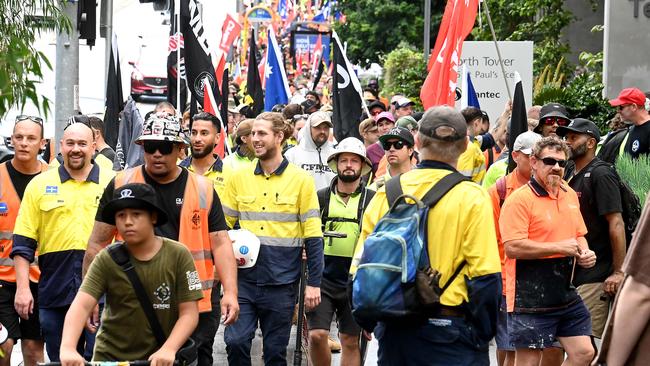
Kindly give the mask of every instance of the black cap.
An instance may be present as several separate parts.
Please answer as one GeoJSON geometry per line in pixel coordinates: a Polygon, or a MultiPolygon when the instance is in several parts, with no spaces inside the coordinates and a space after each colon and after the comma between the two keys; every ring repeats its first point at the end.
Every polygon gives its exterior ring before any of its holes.
{"type": "Polygon", "coordinates": [[[374,108],[381,108],[382,111],[386,111],[386,106],[382,102],[378,100],[375,100],[368,104],[368,110],[370,111],[374,108]]]}
{"type": "Polygon", "coordinates": [[[127,208],[140,209],[156,212],[157,216],[156,227],[164,224],[168,221],[167,214],[160,207],[154,190],[150,185],[142,183],[130,183],[115,189],[113,194],[113,198],[104,208],[102,212],[102,217],[103,221],[111,225],[115,225],[115,214],[119,211],[127,208]]]}
{"type": "Polygon", "coordinates": [[[385,134],[379,137],[380,142],[384,143],[388,140],[393,139],[398,139],[406,142],[409,147],[414,147],[414,139],[412,133],[407,129],[403,127],[394,127],[385,134]]]}
{"type": "Polygon", "coordinates": [[[569,132],[572,132],[589,135],[593,137],[598,141],[600,140],[601,136],[598,127],[591,121],[586,119],[580,118],[575,118],[567,127],[561,126],[557,128],[556,132],[558,136],[563,137],[569,132]]]}
{"type": "Polygon", "coordinates": [[[563,118],[570,121],[569,115],[564,105],[557,103],[546,103],[540,110],[540,116],[538,125],[534,129],[533,131],[541,134],[542,126],[544,125],[543,120],[549,117],[554,117],[563,118]]]}

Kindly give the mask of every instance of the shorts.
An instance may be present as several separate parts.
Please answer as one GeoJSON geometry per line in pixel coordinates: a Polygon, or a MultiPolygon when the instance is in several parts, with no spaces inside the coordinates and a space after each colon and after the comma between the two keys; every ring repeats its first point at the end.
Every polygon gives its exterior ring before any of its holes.
{"type": "Polygon", "coordinates": [[[309,329],[324,329],[329,331],[334,314],[335,312],[340,333],[348,335],[358,336],[361,332],[361,328],[355,321],[351,313],[350,301],[345,287],[338,287],[333,285],[324,279],[321,284],[321,303],[313,310],[306,313],[308,322],[309,329]]]}
{"type": "Polygon", "coordinates": [[[509,313],[508,324],[508,332],[511,346],[517,349],[525,348],[528,349],[542,349],[557,346],[554,343],[557,337],[591,336],[592,331],[590,314],[582,301],[579,300],[565,308],[542,313],[509,313]]]}
{"type": "Polygon", "coordinates": [[[577,287],[577,292],[581,297],[591,316],[592,326],[592,334],[594,337],[601,338],[604,331],[605,325],[609,314],[611,299],[609,296],[601,299],[605,294],[603,287],[603,282],[599,283],[594,283],[584,284],[577,287]]]}
{"type": "Polygon", "coordinates": [[[506,298],[503,294],[499,309],[499,312],[497,316],[497,330],[495,338],[496,344],[498,350],[507,351],[515,351],[514,347],[511,346],[508,335],[508,325],[507,321],[508,317],[506,298]]]}
{"type": "Polygon", "coordinates": [[[0,322],[8,330],[8,337],[16,340],[20,339],[43,340],[40,326],[37,296],[38,290],[38,284],[30,281],[30,288],[34,301],[33,311],[28,320],[22,319],[15,310],[14,302],[16,291],[16,284],[4,281],[0,281],[0,322]]]}

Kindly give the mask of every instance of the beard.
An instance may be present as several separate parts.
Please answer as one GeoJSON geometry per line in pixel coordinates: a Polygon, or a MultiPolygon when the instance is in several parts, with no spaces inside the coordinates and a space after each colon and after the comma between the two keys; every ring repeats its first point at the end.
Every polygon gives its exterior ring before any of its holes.
{"type": "Polygon", "coordinates": [[[255,155],[259,160],[263,161],[268,160],[276,156],[277,148],[274,146],[267,148],[263,153],[259,155],[255,154],[255,155]]]}
{"type": "Polygon", "coordinates": [[[570,149],[570,157],[573,161],[577,158],[583,157],[587,152],[587,147],[586,143],[583,144],[575,147],[575,149],[573,148],[570,149]]]}
{"type": "Polygon", "coordinates": [[[216,145],[217,144],[212,144],[208,145],[205,145],[203,149],[199,150],[195,150],[195,148],[191,147],[192,156],[195,158],[200,159],[212,154],[213,151],[216,145]]]}
{"type": "Polygon", "coordinates": [[[546,183],[547,187],[555,189],[556,188],[560,186],[561,180],[562,179],[560,175],[555,173],[549,173],[549,174],[546,178],[546,183]]]}
{"type": "Polygon", "coordinates": [[[347,183],[355,182],[356,180],[360,178],[361,174],[361,171],[356,171],[349,169],[347,169],[343,171],[337,170],[337,174],[339,179],[344,182],[347,183]],[[353,174],[344,174],[347,172],[353,172],[353,174]]]}
{"type": "Polygon", "coordinates": [[[85,154],[80,154],[74,156],[83,158],[78,162],[73,162],[72,158],[72,154],[71,154],[66,157],[66,167],[71,170],[82,170],[86,165],[86,163],[85,154]]]}

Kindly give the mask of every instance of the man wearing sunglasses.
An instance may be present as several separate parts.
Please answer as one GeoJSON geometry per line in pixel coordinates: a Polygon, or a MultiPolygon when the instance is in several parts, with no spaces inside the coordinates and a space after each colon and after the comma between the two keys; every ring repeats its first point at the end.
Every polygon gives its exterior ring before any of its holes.
{"type": "Polygon", "coordinates": [[[566,126],[570,123],[570,119],[566,107],[558,103],[548,103],[541,107],[539,123],[533,131],[543,136],[541,137],[553,136],[557,136],[556,131],[559,126],[566,126]]]}
{"type": "Polygon", "coordinates": [[[214,190],[212,182],[177,165],[177,159],[185,144],[181,134],[180,124],[175,117],[158,114],[151,116],[144,124],[142,134],[135,142],[143,146],[145,164],[122,171],[108,185],[100,201],[95,218],[95,223],[84,261],[84,271],[86,271],[96,254],[110,243],[116,232],[116,228],[113,223],[104,219],[103,212],[104,208],[112,198],[115,189],[129,183],[146,183],[154,187],[158,199],[169,218],[167,223],[156,227],[155,231],[157,235],[178,241],[187,246],[193,256],[203,291],[203,298],[199,303],[199,324],[192,336],[198,347],[198,366],[212,365],[212,345],[219,323],[217,305],[218,297],[211,298],[213,293],[218,296],[218,291],[212,291],[215,281],[215,269],[225,292],[221,301],[221,313],[225,325],[231,324],[237,320],[239,309],[237,298],[237,279],[236,264],[219,197],[214,190]]]}
{"type": "Polygon", "coordinates": [[[646,98],[644,93],[640,90],[636,88],[627,88],[622,90],[617,98],[609,101],[610,105],[616,108],[623,120],[633,122],[630,128],[625,143],[624,152],[628,154],[635,159],[642,155],[647,155],[650,151],[650,122],[650,115],[644,107],[646,98]]]}
{"type": "MultiPolygon", "coordinates": [[[[16,288],[15,308],[22,319],[32,318],[34,311],[38,311],[49,360],[59,361],[59,351],[64,318],[81,283],[81,265],[93,224],[92,219],[103,191],[113,175],[113,170],[102,168],[92,161],[95,145],[91,126],[83,123],[70,123],[64,130],[60,145],[62,165],[42,173],[31,180],[25,191],[13,233],[13,247],[10,255],[14,262],[16,273],[16,288]],[[41,273],[38,290],[38,303],[36,304],[29,288],[29,268],[34,259],[38,252],[38,263],[41,273]]],[[[87,331],[80,343],[80,352],[89,360],[92,355],[94,335],[87,331]]]]}
{"type": "Polygon", "coordinates": [[[383,186],[387,180],[394,176],[404,173],[413,169],[413,165],[411,161],[414,151],[414,138],[410,131],[403,127],[394,127],[387,133],[379,137],[379,142],[384,150],[387,163],[386,173],[380,177],[378,177],[369,188],[376,190],[383,186]]]}
{"type": "MultiPolygon", "coordinates": [[[[27,319],[21,319],[15,308],[14,301],[16,294],[16,275],[14,265],[9,258],[13,244],[11,235],[13,231],[20,206],[27,184],[40,173],[47,170],[47,165],[37,159],[39,152],[44,146],[42,118],[22,115],[17,117],[11,138],[11,142],[14,148],[14,155],[11,160],[0,164],[0,264],[0,318],[0,322],[8,332],[8,339],[0,346],[5,355],[0,361],[0,365],[7,366],[11,365],[11,356],[13,347],[20,338],[24,365],[29,366],[35,366],[37,362],[43,362],[43,341],[39,324],[38,311],[34,313],[27,319]]],[[[33,263],[29,268],[29,281],[27,291],[31,292],[33,298],[37,300],[37,289],[40,272],[37,265],[33,263]]]]}
{"type": "Polygon", "coordinates": [[[550,348],[556,340],[560,342],[568,357],[565,364],[588,366],[594,355],[590,337],[592,333],[590,314],[572,283],[576,264],[584,268],[592,268],[596,262],[596,255],[588,246],[584,236],[587,232],[581,213],[577,194],[562,179],[569,152],[567,145],[556,137],[545,137],[535,144],[530,160],[533,176],[528,184],[512,193],[504,203],[499,220],[500,232],[506,256],[505,267],[506,275],[506,297],[508,316],[508,333],[510,344],[514,347],[517,364],[526,365],[538,365],[542,355],[542,350],[550,348]]]}

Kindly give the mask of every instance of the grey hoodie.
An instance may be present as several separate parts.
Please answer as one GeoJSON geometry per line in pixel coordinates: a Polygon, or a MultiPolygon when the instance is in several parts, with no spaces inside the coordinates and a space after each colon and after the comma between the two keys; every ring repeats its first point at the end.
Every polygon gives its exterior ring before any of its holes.
{"type": "Polygon", "coordinates": [[[315,181],[316,191],[322,188],[329,187],[331,180],[337,175],[329,167],[327,163],[327,158],[335,152],[334,145],[329,141],[317,148],[311,134],[311,129],[308,124],[299,131],[300,136],[298,145],[288,150],[285,155],[288,161],[303,169],[312,175],[315,181]]]}

